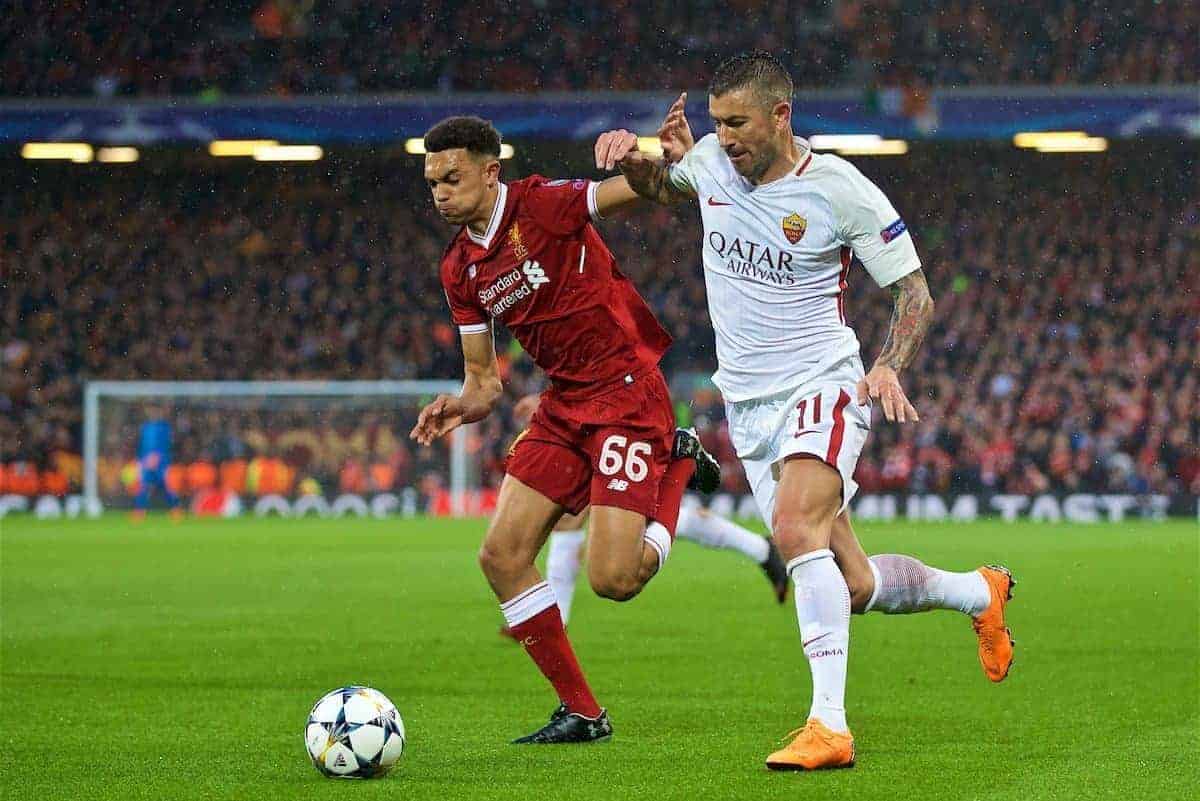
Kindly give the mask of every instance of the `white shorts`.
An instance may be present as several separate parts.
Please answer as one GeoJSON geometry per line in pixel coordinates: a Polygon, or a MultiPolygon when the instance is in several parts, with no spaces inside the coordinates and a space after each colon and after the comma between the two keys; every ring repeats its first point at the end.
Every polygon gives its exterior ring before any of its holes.
{"type": "Polygon", "coordinates": [[[839,471],[843,484],[841,510],[845,509],[859,487],[852,477],[870,429],[871,405],[859,406],[856,397],[857,384],[865,376],[861,359],[854,356],[840,362],[818,377],[793,390],[761,398],[725,404],[731,440],[743,465],[764,522],[771,527],[781,464],[790,457],[805,453],[817,458],[839,471]]]}

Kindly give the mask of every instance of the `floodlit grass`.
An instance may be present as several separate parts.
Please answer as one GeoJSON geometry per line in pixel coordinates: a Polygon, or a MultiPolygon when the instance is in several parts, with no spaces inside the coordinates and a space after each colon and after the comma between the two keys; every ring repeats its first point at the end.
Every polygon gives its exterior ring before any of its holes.
{"type": "Polygon", "coordinates": [[[996,686],[981,675],[969,622],[948,612],[902,617],[870,615],[853,621],[848,713],[858,744],[858,767],[825,774],[770,774],[762,758],[806,716],[810,686],[791,604],[776,606],[759,571],[740,556],[679,544],[664,574],[629,605],[601,601],[581,586],[570,630],[582,663],[617,732],[611,743],[580,747],[513,747],[507,741],[541,726],[557,701],[519,647],[498,637],[499,611],[475,563],[481,521],[241,520],[131,523],[113,515],[96,521],[0,520],[2,661],[0,795],[13,799],[624,799],[1026,799],[1191,798],[1200,782],[1200,602],[1197,591],[1199,529],[1193,521],[1085,526],[1028,524],[859,524],[868,551],[913,553],[938,566],[967,569],[984,562],[1004,562],[1018,579],[1009,619],[1019,645],[1013,674],[996,686]],[[323,692],[348,682],[374,685],[396,701],[408,728],[410,747],[391,777],[373,782],[337,782],[320,777],[307,762],[301,733],[309,707],[323,692]]]}

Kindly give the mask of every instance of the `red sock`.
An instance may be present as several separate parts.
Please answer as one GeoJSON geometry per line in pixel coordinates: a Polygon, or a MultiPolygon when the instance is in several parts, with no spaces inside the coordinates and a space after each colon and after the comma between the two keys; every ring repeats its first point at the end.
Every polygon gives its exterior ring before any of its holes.
{"type": "Polygon", "coordinates": [[[687,486],[696,468],[696,461],[691,458],[673,460],[667,468],[659,486],[658,503],[653,519],[665,527],[674,541],[680,506],[687,486]]]}
{"type": "Polygon", "coordinates": [[[557,605],[552,605],[523,622],[510,628],[514,636],[522,645],[544,675],[554,687],[560,699],[570,711],[592,718],[598,716],[601,710],[589,687],[566,634],[557,605]]]}

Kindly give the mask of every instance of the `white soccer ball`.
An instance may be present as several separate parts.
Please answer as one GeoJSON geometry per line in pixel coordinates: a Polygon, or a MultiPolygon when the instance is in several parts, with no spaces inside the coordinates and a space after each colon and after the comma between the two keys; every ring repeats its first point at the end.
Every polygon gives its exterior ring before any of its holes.
{"type": "Polygon", "coordinates": [[[337,778],[369,778],[383,776],[393,767],[403,752],[406,741],[404,724],[394,704],[378,690],[361,686],[347,686],[332,691],[321,698],[310,712],[305,730],[305,736],[308,753],[316,769],[325,776],[337,778]]]}

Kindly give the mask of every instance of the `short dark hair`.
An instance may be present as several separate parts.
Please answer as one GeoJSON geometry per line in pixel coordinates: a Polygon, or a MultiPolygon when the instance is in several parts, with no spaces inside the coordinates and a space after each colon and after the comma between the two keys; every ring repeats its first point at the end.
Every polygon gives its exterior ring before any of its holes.
{"type": "Polygon", "coordinates": [[[500,158],[501,138],[499,133],[490,121],[474,116],[454,116],[442,120],[429,129],[424,136],[424,145],[426,152],[433,153],[456,148],[464,148],[474,155],[500,158]]]}
{"type": "Polygon", "coordinates": [[[773,104],[779,102],[791,102],[794,89],[793,82],[784,66],[772,55],[764,51],[751,51],[730,57],[718,66],[710,82],[709,93],[714,96],[720,96],[739,89],[750,88],[762,99],[773,104]]]}

